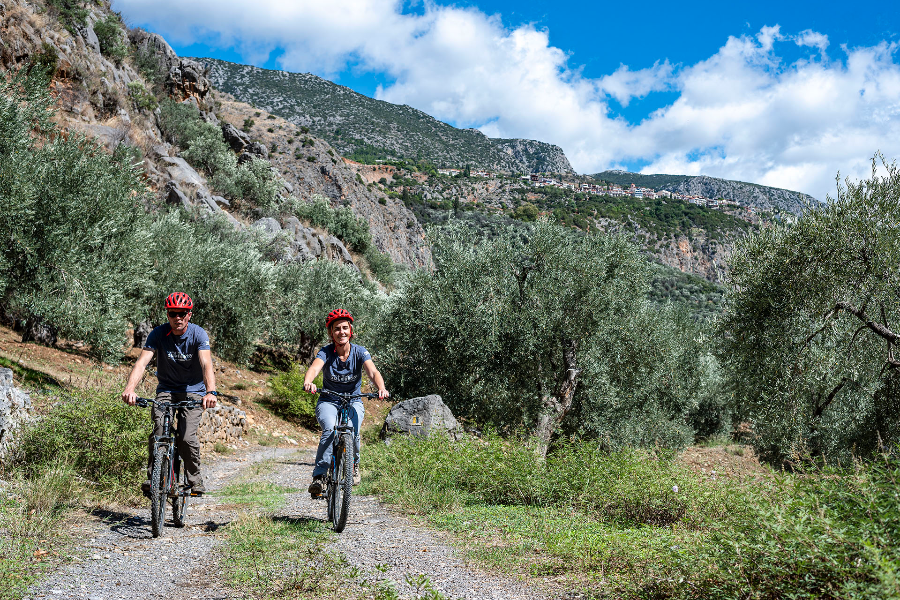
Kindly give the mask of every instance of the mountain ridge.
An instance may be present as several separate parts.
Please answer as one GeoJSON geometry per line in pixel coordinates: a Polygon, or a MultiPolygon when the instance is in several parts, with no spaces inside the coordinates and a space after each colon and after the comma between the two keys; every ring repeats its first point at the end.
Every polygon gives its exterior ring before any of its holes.
{"type": "Polygon", "coordinates": [[[592,178],[618,185],[626,185],[633,184],[639,187],[644,187],[706,197],[711,199],[722,198],[733,200],[743,205],[749,205],[758,209],[772,212],[784,211],[799,215],[808,205],[815,205],[821,202],[810,195],[800,192],[753,183],[701,175],[647,174],[636,173],[620,170],[608,170],[591,175],[592,178]]]}
{"type": "Polygon", "coordinates": [[[313,134],[327,141],[345,157],[372,162],[377,159],[410,158],[423,159],[442,167],[462,167],[469,163],[474,167],[507,172],[539,172],[570,173],[574,172],[562,149],[557,146],[536,140],[489,138],[477,129],[456,128],[410,106],[394,104],[372,98],[309,73],[292,73],[281,70],[272,70],[210,58],[192,58],[208,67],[208,77],[216,88],[244,102],[250,102],[299,126],[308,127],[313,134]]]}

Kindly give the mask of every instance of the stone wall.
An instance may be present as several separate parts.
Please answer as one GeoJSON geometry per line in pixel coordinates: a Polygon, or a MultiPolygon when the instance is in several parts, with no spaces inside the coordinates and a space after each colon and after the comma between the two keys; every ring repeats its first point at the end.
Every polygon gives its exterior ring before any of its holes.
{"type": "Polygon", "coordinates": [[[0,368],[0,461],[10,445],[16,430],[23,424],[31,419],[31,403],[29,394],[13,385],[13,371],[7,368],[0,368]]]}
{"type": "Polygon", "coordinates": [[[242,436],[248,432],[249,426],[246,413],[235,406],[220,405],[213,409],[204,410],[198,430],[198,435],[201,446],[201,452],[205,454],[213,451],[216,443],[232,447],[242,440],[242,436]]]}

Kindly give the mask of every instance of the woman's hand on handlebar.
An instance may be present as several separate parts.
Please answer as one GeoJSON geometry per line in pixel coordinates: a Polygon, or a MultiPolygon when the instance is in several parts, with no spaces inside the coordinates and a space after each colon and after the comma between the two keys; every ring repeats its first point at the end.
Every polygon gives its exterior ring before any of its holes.
{"type": "Polygon", "coordinates": [[[383,400],[384,399],[388,398],[390,395],[388,391],[383,388],[378,390],[378,398],[383,400]]]}
{"type": "Polygon", "coordinates": [[[305,383],[304,385],[304,389],[305,391],[313,394],[317,393],[317,386],[313,383],[305,383]]]}

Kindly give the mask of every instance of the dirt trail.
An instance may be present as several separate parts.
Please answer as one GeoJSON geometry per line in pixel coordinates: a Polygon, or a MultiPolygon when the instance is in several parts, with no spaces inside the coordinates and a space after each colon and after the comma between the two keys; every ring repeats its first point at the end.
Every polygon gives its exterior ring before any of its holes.
{"type": "MultiPolygon", "coordinates": [[[[350,517],[345,530],[337,536],[333,547],[343,554],[350,565],[358,567],[369,581],[392,579],[401,597],[413,597],[415,590],[406,583],[407,576],[425,575],[436,590],[450,599],[464,598],[468,600],[501,600],[540,599],[550,597],[530,583],[485,572],[469,565],[457,556],[440,534],[414,524],[409,520],[394,513],[371,496],[353,496],[350,517]]],[[[288,494],[286,505],[279,512],[279,516],[300,519],[325,519],[326,508],[323,500],[312,500],[306,492],[288,494]]],[[[314,454],[310,452],[305,459],[286,464],[276,472],[268,476],[270,481],[284,485],[292,481],[308,481],[314,454]]]]}
{"type": "MultiPolygon", "coordinates": [[[[229,598],[228,593],[217,589],[215,550],[222,540],[219,530],[230,522],[236,511],[228,507],[217,505],[215,495],[191,499],[185,528],[166,527],[162,538],[152,539],[149,507],[131,508],[121,512],[96,511],[80,532],[84,540],[79,559],[54,573],[29,590],[25,597],[29,599],[38,598],[102,600],[136,600],[180,598],[194,598],[208,600],[229,598]],[[207,577],[196,578],[191,572],[206,573],[207,577]]],[[[291,449],[272,448],[252,451],[203,465],[205,484],[211,492],[220,489],[249,464],[272,458],[282,457],[296,451],[291,449]]],[[[172,519],[170,508],[166,520],[172,519]]]]}
{"type": "MultiPolygon", "coordinates": [[[[224,586],[215,551],[223,541],[222,529],[236,516],[237,508],[218,504],[214,493],[192,500],[185,529],[166,527],[163,538],[152,539],[147,506],[118,513],[97,512],[84,527],[80,558],[33,586],[24,597],[30,600],[40,598],[102,600],[223,600],[244,597],[238,592],[224,586]]],[[[481,571],[465,564],[439,535],[394,514],[373,497],[354,496],[350,520],[343,534],[336,535],[332,548],[343,554],[369,581],[393,580],[402,598],[413,597],[415,590],[405,583],[407,576],[425,575],[436,589],[450,599],[492,600],[548,597],[527,583],[481,571]]],[[[285,505],[277,511],[277,516],[325,521],[325,501],[311,499],[304,489],[312,466],[313,452],[286,448],[256,449],[203,466],[207,487],[212,493],[238,477],[250,464],[273,458],[274,470],[258,477],[285,487],[300,487],[303,491],[287,495],[285,505]]]]}

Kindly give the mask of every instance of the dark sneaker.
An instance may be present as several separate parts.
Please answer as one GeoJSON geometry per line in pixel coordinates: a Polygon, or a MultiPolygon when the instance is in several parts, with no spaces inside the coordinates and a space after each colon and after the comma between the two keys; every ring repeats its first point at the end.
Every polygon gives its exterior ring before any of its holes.
{"type": "Polygon", "coordinates": [[[354,486],[359,484],[361,480],[361,478],[359,470],[359,465],[355,463],[354,467],[353,476],[353,484],[354,486]]]}
{"type": "Polygon", "coordinates": [[[141,485],[141,490],[144,496],[150,499],[151,495],[151,484],[149,479],[144,481],[141,485]]]}
{"type": "Polygon", "coordinates": [[[312,481],[308,488],[308,491],[313,499],[321,497],[325,488],[325,482],[323,476],[315,476],[312,481]]]}
{"type": "Polygon", "coordinates": [[[191,496],[201,496],[206,492],[205,487],[202,479],[198,479],[196,483],[191,486],[188,486],[191,491],[191,496]]]}

